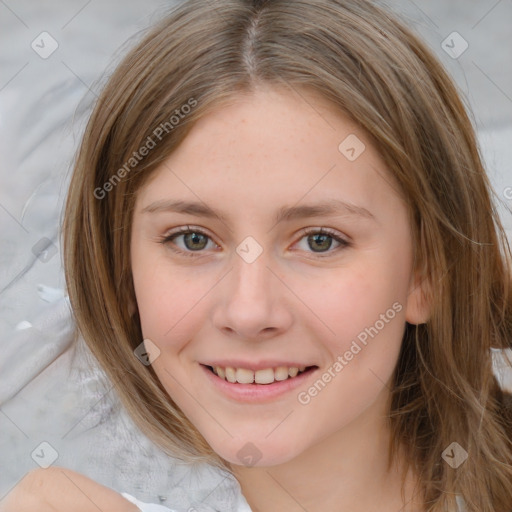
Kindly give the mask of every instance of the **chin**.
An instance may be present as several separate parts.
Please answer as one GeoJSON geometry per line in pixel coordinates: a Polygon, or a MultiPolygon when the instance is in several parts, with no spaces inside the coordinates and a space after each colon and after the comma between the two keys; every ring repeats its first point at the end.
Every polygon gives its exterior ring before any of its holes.
{"type": "Polygon", "coordinates": [[[284,443],[280,440],[276,440],[270,441],[261,436],[261,439],[253,439],[251,442],[248,437],[244,439],[230,439],[227,446],[217,447],[212,445],[213,449],[225,460],[231,464],[239,466],[252,467],[269,467],[287,463],[299,455],[302,451],[293,446],[284,443]]]}

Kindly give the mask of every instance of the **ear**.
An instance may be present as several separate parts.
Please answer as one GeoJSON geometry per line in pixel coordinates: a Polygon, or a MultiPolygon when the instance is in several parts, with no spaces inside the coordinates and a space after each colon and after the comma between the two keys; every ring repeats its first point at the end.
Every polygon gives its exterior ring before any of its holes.
{"type": "Polygon", "coordinates": [[[134,301],[132,300],[130,300],[128,304],[128,312],[130,317],[133,317],[137,311],[137,307],[134,301]]]}
{"type": "Polygon", "coordinates": [[[431,309],[431,285],[428,276],[423,275],[423,276],[413,273],[408,293],[406,305],[406,321],[410,324],[416,325],[426,323],[430,317],[431,309]]]}

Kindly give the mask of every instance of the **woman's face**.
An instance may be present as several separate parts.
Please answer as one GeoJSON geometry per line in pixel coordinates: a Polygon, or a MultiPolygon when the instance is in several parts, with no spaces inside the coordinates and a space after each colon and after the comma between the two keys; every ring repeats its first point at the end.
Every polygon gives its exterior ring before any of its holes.
{"type": "Polygon", "coordinates": [[[143,334],[155,371],[168,393],[219,455],[233,464],[268,466],[287,462],[320,441],[378,411],[382,412],[389,391],[387,386],[397,361],[406,320],[414,324],[425,320],[418,288],[412,274],[412,248],[406,208],[393,186],[382,161],[361,130],[322,99],[302,91],[300,95],[265,88],[201,119],[174,153],[158,168],[138,194],[134,214],[131,250],[133,278],[143,334]]]}

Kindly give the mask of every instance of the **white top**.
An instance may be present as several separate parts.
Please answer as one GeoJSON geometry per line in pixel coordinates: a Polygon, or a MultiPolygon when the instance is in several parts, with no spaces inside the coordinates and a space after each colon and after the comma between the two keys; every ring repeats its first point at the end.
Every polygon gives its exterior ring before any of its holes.
{"type": "Polygon", "coordinates": [[[151,504],[142,502],[138,500],[132,496],[126,493],[121,493],[121,495],[129,501],[136,505],[143,512],[176,512],[162,505],[156,504],[151,504]]]}
{"type": "MultiPolygon", "coordinates": [[[[126,493],[121,493],[121,495],[134,504],[139,508],[141,512],[178,512],[164,506],[156,504],[150,504],[142,502],[138,500],[132,496],[126,493]]],[[[247,502],[240,492],[238,499],[237,505],[236,512],[252,512],[252,511],[247,502]]],[[[458,504],[458,510],[455,512],[466,512],[465,503],[461,496],[456,496],[457,506],[458,504]]]]}
{"type": "MultiPolygon", "coordinates": [[[[139,501],[128,493],[121,493],[121,495],[129,501],[134,504],[139,508],[141,512],[178,512],[162,505],[156,504],[151,504],[139,501]]],[[[252,510],[244,497],[240,492],[237,497],[236,508],[232,509],[237,511],[235,512],[252,512],[252,510]]],[[[189,510],[195,510],[192,506],[189,510]]]]}

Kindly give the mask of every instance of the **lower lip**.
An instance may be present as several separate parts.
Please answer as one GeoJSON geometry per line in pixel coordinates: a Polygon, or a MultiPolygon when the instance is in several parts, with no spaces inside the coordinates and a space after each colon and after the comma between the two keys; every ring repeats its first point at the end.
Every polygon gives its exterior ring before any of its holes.
{"type": "Polygon", "coordinates": [[[283,381],[276,381],[271,384],[247,384],[231,383],[221,378],[214,373],[206,366],[201,364],[201,368],[205,372],[206,376],[215,387],[228,397],[240,402],[254,403],[257,402],[266,402],[281,396],[295,389],[304,384],[309,377],[319,369],[317,367],[307,370],[293,378],[289,378],[283,381]]]}

